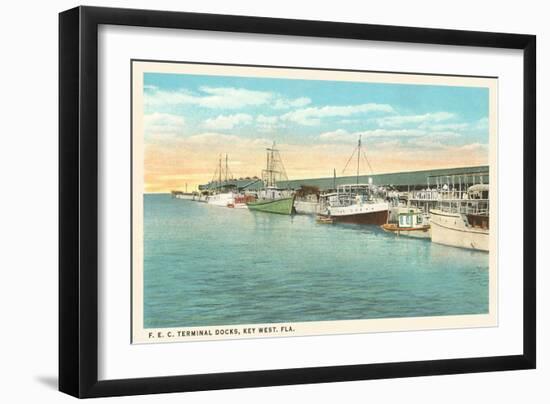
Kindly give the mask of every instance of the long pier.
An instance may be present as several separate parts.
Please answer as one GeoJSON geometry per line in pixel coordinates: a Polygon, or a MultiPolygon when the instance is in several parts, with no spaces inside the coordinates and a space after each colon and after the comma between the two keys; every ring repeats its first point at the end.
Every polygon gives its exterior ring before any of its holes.
{"type": "MultiPolygon", "coordinates": [[[[480,174],[480,182],[489,183],[488,173],[490,168],[487,164],[481,166],[475,166],[438,169],[377,174],[357,176],[348,176],[296,179],[278,182],[277,185],[281,188],[297,190],[303,186],[316,187],[321,191],[325,191],[334,189],[339,185],[354,183],[369,183],[369,179],[375,185],[391,186],[394,190],[405,191],[426,188],[430,177],[443,177],[448,176],[451,182],[453,176],[470,175],[480,174]]],[[[240,179],[230,179],[220,182],[210,182],[199,186],[199,190],[205,191],[222,187],[234,187],[238,189],[245,189],[253,191],[262,188],[263,184],[259,178],[255,177],[240,179]]]]}

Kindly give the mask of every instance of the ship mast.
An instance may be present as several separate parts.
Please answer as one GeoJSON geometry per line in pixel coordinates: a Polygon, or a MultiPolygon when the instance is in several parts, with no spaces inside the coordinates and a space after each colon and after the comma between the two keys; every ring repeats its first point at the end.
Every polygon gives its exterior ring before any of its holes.
{"type": "Polygon", "coordinates": [[[274,141],[271,149],[270,150],[270,157],[269,161],[270,163],[268,167],[270,178],[269,182],[269,186],[274,186],[274,175],[273,171],[274,167],[274,155],[275,141],[274,141]]]}
{"type": "Polygon", "coordinates": [[[213,187],[217,189],[221,189],[224,185],[228,187],[228,182],[233,178],[233,174],[229,171],[228,158],[228,153],[225,154],[225,170],[224,168],[224,164],[222,160],[223,158],[223,153],[220,153],[218,159],[212,178],[209,184],[213,187]]]}
{"type": "MultiPolygon", "coordinates": [[[[270,158],[269,149],[267,149],[266,158],[266,173],[269,173],[270,167],[270,158]]],[[[269,177],[265,177],[267,178],[263,181],[266,183],[266,186],[270,186],[269,181],[269,177]]]]}
{"type": "Polygon", "coordinates": [[[226,152],[225,161],[225,181],[227,185],[228,177],[228,155],[226,152]]]}
{"type": "Polygon", "coordinates": [[[219,160],[219,169],[218,184],[218,188],[221,189],[222,177],[222,156],[220,153],[219,160]]]}
{"type": "Polygon", "coordinates": [[[372,174],[373,171],[365,152],[362,153],[361,149],[362,147],[362,135],[359,135],[357,147],[353,151],[353,152],[347,161],[345,166],[342,172],[343,175],[357,152],[357,158],[356,179],[356,184],[359,184],[360,168],[361,158],[363,157],[369,168],[372,174]]]}
{"type": "Polygon", "coordinates": [[[277,181],[284,180],[288,180],[279,152],[275,147],[275,141],[270,148],[265,149],[267,150],[266,158],[267,157],[266,165],[266,169],[262,171],[262,178],[266,187],[272,187],[276,186],[277,181]]]}
{"type": "Polygon", "coordinates": [[[356,184],[359,184],[359,178],[360,166],[361,148],[361,135],[359,135],[358,144],[357,163],[356,182],[356,184]]]}

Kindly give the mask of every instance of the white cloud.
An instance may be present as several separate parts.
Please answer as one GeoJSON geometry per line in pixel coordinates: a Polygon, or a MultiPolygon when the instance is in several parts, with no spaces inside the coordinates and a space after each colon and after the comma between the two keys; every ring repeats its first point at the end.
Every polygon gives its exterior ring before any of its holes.
{"type": "Polygon", "coordinates": [[[449,147],[449,145],[444,144],[436,138],[429,136],[431,137],[423,137],[408,141],[406,146],[414,148],[419,148],[425,150],[441,149],[449,147]]]}
{"type": "Polygon", "coordinates": [[[451,137],[457,137],[461,135],[486,135],[488,132],[488,123],[487,118],[482,118],[478,120],[467,122],[448,122],[440,123],[427,121],[418,126],[418,128],[430,131],[432,135],[451,137]]]}
{"type": "Polygon", "coordinates": [[[381,104],[370,103],[365,104],[342,106],[334,106],[314,107],[304,108],[289,112],[281,116],[281,119],[291,121],[306,126],[312,126],[320,124],[322,118],[329,117],[347,117],[352,115],[361,113],[378,112],[390,113],[394,112],[393,108],[387,104],[381,104]]]}
{"type": "Polygon", "coordinates": [[[231,129],[236,126],[245,124],[249,123],[254,119],[250,115],[242,113],[230,115],[220,115],[214,118],[210,118],[204,121],[203,126],[209,129],[220,130],[227,129],[231,129]]]}
{"type": "Polygon", "coordinates": [[[217,145],[221,142],[232,142],[237,141],[241,139],[241,137],[233,135],[229,135],[211,132],[204,133],[193,135],[183,139],[185,143],[197,144],[204,145],[213,144],[217,145]]]}
{"type": "Polygon", "coordinates": [[[467,144],[460,146],[459,145],[459,150],[465,152],[484,151],[488,151],[488,146],[487,144],[479,143],[470,143],[472,144],[467,144]]]}
{"type": "Polygon", "coordinates": [[[197,134],[181,139],[182,144],[211,147],[213,146],[217,147],[230,145],[234,148],[254,147],[261,149],[268,146],[272,143],[270,140],[261,138],[245,138],[240,136],[223,134],[215,132],[206,132],[204,133],[197,134]]]}
{"type": "Polygon", "coordinates": [[[160,90],[155,86],[147,85],[145,95],[145,105],[152,107],[163,107],[183,104],[194,105],[214,109],[235,109],[253,106],[264,105],[269,103],[271,108],[278,109],[301,108],[311,103],[311,99],[307,97],[301,97],[293,99],[285,98],[280,95],[267,91],[259,91],[242,88],[226,87],[210,87],[206,86],[200,87],[198,93],[183,89],[170,91],[160,90]]]}
{"type": "MultiPolygon", "coordinates": [[[[350,136],[351,137],[356,135],[347,131],[343,129],[337,129],[337,130],[325,132],[319,135],[320,138],[326,140],[349,140],[350,136]]],[[[359,135],[357,135],[356,140],[358,136],[359,135]]]]}
{"type": "Polygon", "coordinates": [[[458,131],[466,129],[469,127],[469,123],[451,123],[437,124],[425,123],[419,126],[421,128],[429,129],[433,131],[444,131],[449,130],[458,131]]]}
{"type": "Polygon", "coordinates": [[[276,99],[272,106],[275,110],[276,109],[300,108],[310,104],[311,103],[311,99],[307,97],[299,97],[301,98],[292,99],[280,98],[276,99]]]}
{"type": "Polygon", "coordinates": [[[263,132],[268,132],[273,131],[283,125],[280,121],[278,116],[274,116],[258,115],[256,118],[256,125],[258,129],[259,130],[263,132]]]}
{"type": "Polygon", "coordinates": [[[338,129],[333,131],[323,133],[319,135],[320,140],[324,141],[327,146],[334,147],[339,144],[356,144],[360,135],[365,144],[373,151],[392,150],[395,152],[412,153],[422,153],[432,151],[443,151],[447,152],[473,154],[487,152],[488,145],[481,143],[473,143],[460,145],[454,144],[452,140],[461,136],[454,132],[432,132],[416,129],[377,129],[353,132],[349,132],[343,129],[338,129]]]}
{"type": "Polygon", "coordinates": [[[440,122],[448,120],[454,118],[455,114],[447,112],[437,112],[433,113],[429,113],[417,115],[402,115],[392,116],[380,118],[377,120],[378,124],[382,127],[397,127],[409,124],[423,124],[429,122],[440,122]]]}
{"type": "Polygon", "coordinates": [[[165,133],[175,133],[180,132],[183,130],[185,123],[185,119],[180,116],[172,114],[154,112],[156,113],[146,114],[143,116],[144,130],[146,134],[165,133]]]}
{"type": "Polygon", "coordinates": [[[360,122],[360,120],[358,119],[344,119],[340,120],[340,123],[345,124],[355,124],[360,122]]]}
{"type": "Polygon", "coordinates": [[[273,95],[269,92],[249,90],[241,88],[223,88],[201,87],[201,90],[209,95],[203,98],[202,96],[201,105],[210,108],[237,108],[254,105],[261,105],[267,103],[273,95]]]}
{"type": "Polygon", "coordinates": [[[453,131],[434,131],[429,133],[429,136],[434,137],[432,138],[443,139],[458,138],[462,135],[460,133],[453,131]]]}
{"type": "Polygon", "coordinates": [[[473,124],[472,127],[474,130],[486,132],[488,130],[489,126],[488,118],[486,117],[484,117],[480,119],[473,124]]]}
{"type": "Polygon", "coordinates": [[[327,141],[344,142],[357,142],[360,135],[366,140],[370,138],[404,137],[416,137],[425,135],[426,131],[415,129],[377,129],[352,132],[351,133],[343,129],[338,129],[334,131],[325,132],[319,135],[320,139],[327,141]]]}
{"type": "Polygon", "coordinates": [[[219,108],[232,109],[236,109],[248,106],[262,105],[267,103],[273,97],[270,92],[248,90],[243,88],[223,87],[200,87],[201,94],[193,93],[186,90],[168,91],[163,90],[146,92],[144,95],[145,99],[145,105],[152,107],[172,106],[182,104],[198,105],[202,107],[215,109],[219,108]]]}
{"type": "Polygon", "coordinates": [[[276,116],[272,116],[259,115],[256,119],[258,123],[267,124],[274,124],[278,122],[278,117],[276,116]]]}

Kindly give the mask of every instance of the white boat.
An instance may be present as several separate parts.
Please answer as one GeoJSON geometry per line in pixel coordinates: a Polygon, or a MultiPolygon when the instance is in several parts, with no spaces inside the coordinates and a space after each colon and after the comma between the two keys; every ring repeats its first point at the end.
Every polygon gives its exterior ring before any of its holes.
{"type": "Polygon", "coordinates": [[[218,193],[211,195],[208,196],[206,201],[208,204],[223,207],[228,207],[229,205],[233,205],[235,202],[235,197],[239,194],[237,194],[233,192],[220,192],[222,193],[218,193]]]}
{"type": "Polygon", "coordinates": [[[320,191],[318,187],[314,186],[302,185],[296,191],[296,195],[294,203],[294,208],[297,214],[304,214],[315,215],[320,213],[320,191]]]}
{"type": "Polygon", "coordinates": [[[337,187],[337,192],[329,194],[323,195],[322,200],[322,207],[319,215],[331,218],[333,222],[364,224],[382,225],[388,222],[389,203],[375,195],[375,188],[370,184],[345,184],[337,187]]]}
{"type": "Polygon", "coordinates": [[[235,198],[240,196],[240,193],[234,191],[235,187],[229,186],[228,182],[232,177],[229,170],[228,161],[228,156],[226,153],[225,158],[225,165],[222,165],[222,155],[219,156],[218,164],[214,173],[214,179],[217,181],[211,183],[216,185],[214,189],[206,198],[207,204],[222,207],[234,207],[235,203],[235,198]]]}
{"type": "Polygon", "coordinates": [[[477,184],[467,188],[467,195],[460,199],[441,200],[438,207],[430,210],[430,221],[432,236],[432,242],[452,246],[483,251],[489,251],[489,184],[477,184]]]}
{"type": "Polygon", "coordinates": [[[294,207],[296,211],[297,214],[317,214],[321,213],[320,209],[320,205],[319,202],[310,201],[306,200],[301,200],[295,199],[294,203],[294,207]]]}
{"type": "Polygon", "coordinates": [[[179,199],[188,200],[194,200],[197,196],[197,194],[193,193],[182,193],[184,192],[177,194],[176,193],[175,198],[179,199]]]}
{"type": "Polygon", "coordinates": [[[185,200],[194,200],[199,199],[200,195],[199,193],[195,191],[191,192],[187,192],[187,183],[185,183],[185,191],[173,190],[171,192],[172,198],[180,199],[185,200]]]}
{"type": "Polygon", "coordinates": [[[193,198],[192,200],[196,202],[206,203],[208,198],[208,195],[206,194],[196,194],[193,198]]]}
{"type": "MultiPolygon", "coordinates": [[[[347,166],[355,154],[357,155],[357,174],[356,172],[357,183],[338,185],[335,192],[321,195],[320,212],[318,217],[331,219],[335,223],[348,223],[363,224],[382,225],[388,222],[388,217],[390,206],[389,202],[381,194],[387,194],[386,189],[372,185],[372,178],[369,178],[369,184],[359,184],[360,160],[362,156],[366,159],[366,155],[361,153],[361,136],[359,136],[358,143],[346,165],[347,166]]],[[[336,175],[334,181],[336,184],[336,175]]]]}

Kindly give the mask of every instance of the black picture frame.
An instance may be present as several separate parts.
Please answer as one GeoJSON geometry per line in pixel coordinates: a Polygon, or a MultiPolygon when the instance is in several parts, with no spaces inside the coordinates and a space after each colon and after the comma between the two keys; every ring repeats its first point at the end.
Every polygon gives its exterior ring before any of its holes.
{"type": "Polygon", "coordinates": [[[533,369],[536,365],[536,59],[536,37],[532,35],[481,32],[270,18],[110,8],[78,7],[59,14],[59,347],[59,390],[76,397],[97,397],[313,383],[524,369],[533,369]],[[98,381],[98,30],[101,24],[147,27],[202,30],[395,42],[519,49],[523,51],[523,146],[523,200],[524,204],[523,217],[523,354],[517,355],[474,358],[288,369],[98,381]]]}

